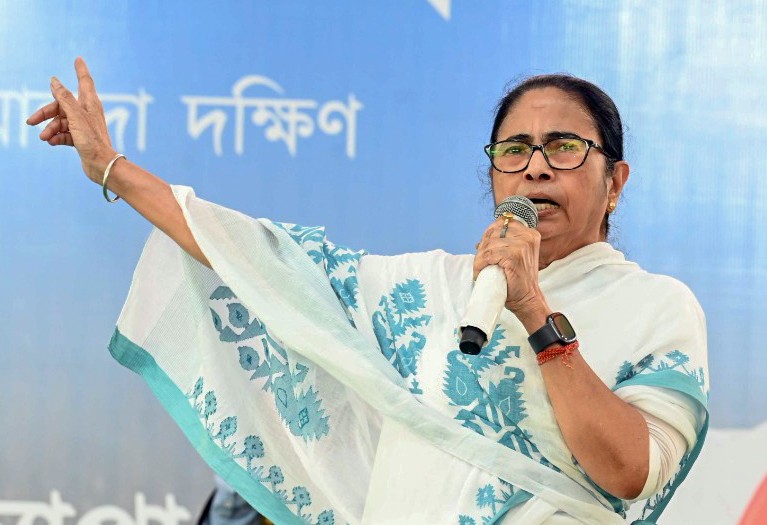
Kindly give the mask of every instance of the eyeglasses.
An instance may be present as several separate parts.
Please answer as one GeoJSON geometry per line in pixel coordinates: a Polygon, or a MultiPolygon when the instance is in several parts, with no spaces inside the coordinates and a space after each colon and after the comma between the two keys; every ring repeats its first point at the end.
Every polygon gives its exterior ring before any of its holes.
{"type": "Polygon", "coordinates": [[[602,146],[591,140],[578,137],[570,138],[556,138],[543,144],[535,145],[516,140],[505,140],[486,145],[484,149],[495,169],[504,173],[514,173],[525,170],[528,166],[535,151],[540,149],[549,166],[554,169],[565,170],[576,169],[585,163],[589,151],[593,148],[599,151],[606,156],[608,160],[612,160],[602,146]]]}

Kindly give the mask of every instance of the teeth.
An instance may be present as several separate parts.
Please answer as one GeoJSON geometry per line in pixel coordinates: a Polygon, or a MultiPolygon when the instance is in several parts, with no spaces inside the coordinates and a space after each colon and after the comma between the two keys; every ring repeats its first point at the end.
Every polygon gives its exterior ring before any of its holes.
{"type": "Polygon", "coordinates": [[[535,203],[536,210],[539,212],[548,209],[554,209],[559,208],[559,206],[555,204],[551,203],[535,203]]]}

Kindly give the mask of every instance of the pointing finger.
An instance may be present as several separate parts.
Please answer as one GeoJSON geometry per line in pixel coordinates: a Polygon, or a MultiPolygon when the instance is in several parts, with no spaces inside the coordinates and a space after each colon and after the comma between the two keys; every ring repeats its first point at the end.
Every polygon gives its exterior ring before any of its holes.
{"type": "Polygon", "coordinates": [[[93,79],[84,60],[79,56],[75,61],[75,68],[78,80],[78,100],[87,105],[97,98],[95,84],[93,79]]]}

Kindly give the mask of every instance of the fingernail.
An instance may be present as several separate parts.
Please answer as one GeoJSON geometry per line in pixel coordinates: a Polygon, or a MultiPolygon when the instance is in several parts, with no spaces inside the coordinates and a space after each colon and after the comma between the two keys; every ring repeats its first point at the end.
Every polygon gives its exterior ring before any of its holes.
{"type": "Polygon", "coordinates": [[[52,77],[51,78],[51,85],[55,87],[57,87],[61,85],[60,81],[54,76],[52,77]]]}

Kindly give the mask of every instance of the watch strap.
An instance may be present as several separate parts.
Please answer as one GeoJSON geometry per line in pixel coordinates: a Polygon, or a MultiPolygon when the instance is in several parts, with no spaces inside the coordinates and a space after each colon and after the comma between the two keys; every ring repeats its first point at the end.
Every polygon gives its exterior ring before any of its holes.
{"type": "Polygon", "coordinates": [[[560,336],[555,329],[549,322],[547,318],[546,324],[528,337],[528,341],[536,355],[543,351],[548,347],[555,343],[562,344],[560,336]]]}

